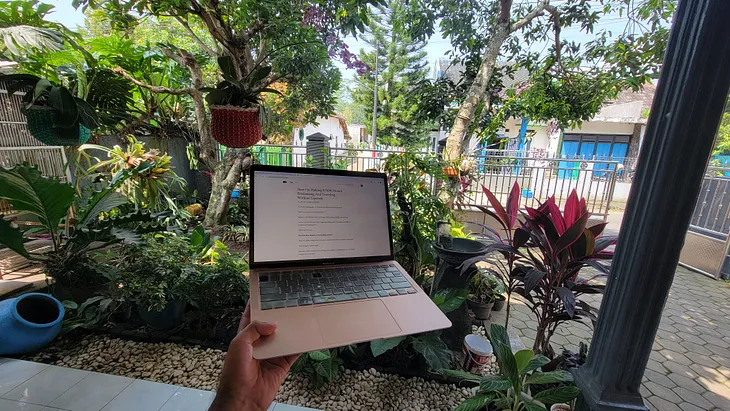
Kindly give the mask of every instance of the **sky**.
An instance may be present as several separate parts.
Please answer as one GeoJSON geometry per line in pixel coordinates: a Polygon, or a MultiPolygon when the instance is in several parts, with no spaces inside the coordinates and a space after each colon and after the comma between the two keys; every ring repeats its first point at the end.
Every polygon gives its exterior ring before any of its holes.
{"type": "MultiPolygon", "coordinates": [[[[54,12],[49,16],[49,20],[56,21],[63,24],[72,29],[84,25],[84,16],[80,9],[76,11],[71,4],[71,0],[43,0],[55,6],[54,12]]],[[[441,58],[452,48],[448,39],[444,39],[438,30],[430,39],[425,49],[428,57],[429,66],[432,70],[436,61],[441,58]]],[[[626,26],[627,18],[616,15],[603,17],[596,26],[595,31],[605,29],[617,33],[622,32],[626,26]]],[[[569,27],[562,29],[561,38],[581,43],[591,40],[594,36],[580,31],[578,27],[569,27]]],[[[352,52],[359,53],[360,49],[369,49],[369,47],[363,40],[351,37],[344,39],[352,52]]],[[[342,63],[334,62],[343,74],[343,79],[348,80],[354,78],[356,71],[346,69],[342,63]]],[[[546,43],[533,43],[530,48],[536,51],[545,49],[546,43]]]]}

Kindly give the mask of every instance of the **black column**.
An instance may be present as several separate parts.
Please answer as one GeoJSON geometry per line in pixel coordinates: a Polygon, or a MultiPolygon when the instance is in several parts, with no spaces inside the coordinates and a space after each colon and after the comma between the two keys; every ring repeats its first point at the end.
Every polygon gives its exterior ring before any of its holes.
{"type": "Polygon", "coordinates": [[[639,388],[678,262],[680,253],[721,117],[730,86],[730,0],[682,0],[676,13],[658,85],[620,233],[612,268],[586,365],[575,371],[576,382],[583,392],[580,410],[646,410],[639,392],[639,388]]]}

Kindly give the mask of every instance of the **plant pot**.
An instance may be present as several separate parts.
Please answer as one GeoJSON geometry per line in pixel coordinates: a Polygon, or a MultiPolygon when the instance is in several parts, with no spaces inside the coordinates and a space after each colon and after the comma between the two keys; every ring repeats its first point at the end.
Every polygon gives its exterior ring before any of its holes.
{"type": "Polygon", "coordinates": [[[467,304],[469,308],[473,312],[476,319],[484,321],[490,319],[491,315],[492,308],[494,304],[494,301],[483,303],[476,302],[470,299],[467,299],[467,304]]]}
{"type": "Polygon", "coordinates": [[[501,311],[504,307],[506,303],[506,299],[503,295],[499,294],[501,295],[497,295],[493,305],[492,310],[493,311],[498,312],[496,311],[501,311]]]}
{"type": "Polygon", "coordinates": [[[36,350],[44,346],[54,339],[61,332],[64,309],[60,301],[50,295],[41,293],[28,293],[15,298],[0,301],[0,355],[15,355],[36,350]]]}
{"type": "Polygon", "coordinates": [[[562,403],[560,404],[554,404],[551,406],[550,411],[570,411],[572,410],[570,406],[570,405],[562,403]]]}
{"type": "Polygon", "coordinates": [[[55,146],[77,146],[85,143],[89,140],[91,133],[89,129],[80,124],[70,129],[55,129],[53,123],[54,109],[50,107],[40,106],[34,106],[23,111],[26,117],[28,130],[32,136],[46,145],[55,146]]]}
{"type": "Polygon", "coordinates": [[[185,301],[181,300],[173,300],[167,302],[165,308],[161,311],[154,310],[150,311],[146,307],[138,306],[138,313],[144,322],[152,328],[159,331],[168,330],[173,328],[182,322],[185,311],[186,305],[185,301]]]}
{"type": "Polygon", "coordinates": [[[213,138],[226,147],[240,148],[244,148],[252,146],[259,142],[262,138],[263,132],[258,108],[244,108],[233,106],[211,106],[211,133],[213,138]]]}

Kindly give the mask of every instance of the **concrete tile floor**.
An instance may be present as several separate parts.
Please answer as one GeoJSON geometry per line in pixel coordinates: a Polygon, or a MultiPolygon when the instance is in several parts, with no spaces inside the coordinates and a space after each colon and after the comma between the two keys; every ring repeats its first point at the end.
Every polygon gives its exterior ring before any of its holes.
{"type": "MultiPolygon", "coordinates": [[[[644,377],[641,391],[647,405],[651,410],[664,411],[688,411],[699,410],[730,411],[730,285],[723,281],[714,280],[679,266],[675,276],[644,377]]],[[[556,353],[565,348],[576,352],[581,341],[591,342],[592,327],[577,323],[565,323],[559,327],[551,341],[556,353]]],[[[512,306],[510,326],[516,328],[526,345],[530,348],[534,342],[535,330],[532,314],[523,302],[517,301],[512,306]]],[[[503,325],[505,312],[493,313],[492,321],[503,325]]],[[[601,296],[586,296],[586,300],[596,307],[600,306],[601,296]]]]}
{"type": "MultiPolygon", "coordinates": [[[[5,358],[0,358],[0,410],[5,411],[156,411],[206,411],[215,396],[213,392],[194,389],[118,376],[97,373],[50,365],[5,358]]],[[[275,403],[267,411],[317,411],[311,409],[275,403]]]]}

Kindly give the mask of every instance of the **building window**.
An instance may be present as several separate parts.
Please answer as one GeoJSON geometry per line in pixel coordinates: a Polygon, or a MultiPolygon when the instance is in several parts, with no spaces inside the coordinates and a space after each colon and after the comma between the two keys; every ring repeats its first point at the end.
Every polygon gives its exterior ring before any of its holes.
{"type": "Polygon", "coordinates": [[[569,134],[565,133],[563,137],[563,141],[561,151],[561,157],[566,158],[578,158],[588,160],[608,160],[624,162],[628,151],[631,135],[602,135],[580,134],[569,134]]]}

